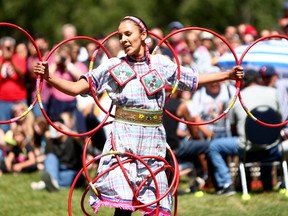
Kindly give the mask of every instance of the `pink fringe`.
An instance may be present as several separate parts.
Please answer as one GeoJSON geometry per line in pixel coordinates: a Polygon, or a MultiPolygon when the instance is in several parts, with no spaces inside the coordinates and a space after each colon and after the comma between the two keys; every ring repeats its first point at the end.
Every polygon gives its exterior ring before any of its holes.
{"type": "Polygon", "coordinates": [[[98,213],[100,207],[103,206],[109,207],[112,208],[119,208],[124,210],[135,211],[135,208],[129,204],[121,203],[117,203],[109,201],[102,201],[104,200],[100,201],[92,206],[93,209],[96,214],[98,213]]]}
{"type": "MultiPolygon", "coordinates": [[[[117,203],[109,201],[102,200],[97,203],[95,203],[92,207],[94,211],[95,214],[97,214],[99,210],[100,207],[103,206],[113,208],[119,208],[124,210],[128,210],[134,212],[135,210],[135,208],[129,204],[123,203],[117,203]]],[[[148,208],[144,208],[146,209],[140,209],[139,211],[144,215],[155,215],[156,210],[155,209],[151,210],[148,208]]],[[[160,209],[158,216],[171,216],[171,214],[169,211],[161,210],[160,209]]]]}

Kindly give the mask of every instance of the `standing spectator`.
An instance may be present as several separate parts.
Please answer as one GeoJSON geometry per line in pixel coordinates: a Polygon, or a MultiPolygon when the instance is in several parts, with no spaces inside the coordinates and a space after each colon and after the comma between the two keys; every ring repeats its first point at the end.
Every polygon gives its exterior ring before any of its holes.
{"type": "MultiPolygon", "coordinates": [[[[0,121],[7,120],[11,118],[11,111],[13,105],[20,102],[27,103],[27,93],[25,85],[26,64],[26,60],[18,55],[19,54],[14,53],[16,44],[16,42],[14,38],[8,36],[4,37],[0,40],[0,46],[2,54],[0,57],[0,111],[1,109],[0,116],[0,121]]],[[[9,128],[9,124],[1,124],[0,127],[5,133],[9,128]]]]}
{"type": "Polygon", "coordinates": [[[238,30],[240,34],[240,36],[243,41],[243,43],[248,45],[255,41],[257,39],[258,35],[258,33],[255,27],[249,24],[241,24],[238,26],[238,30]]]}
{"type": "MultiPolygon", "coordinates": [[[[36,78],[37,78],[33,72],[33,69],[37,61],[39,61],[39,57],[38,56],[35,48],[31,42],[29,41],[28,45],[29,51],[29,56],[27,59],[27,83],[26,83],[28,94],[29,92],[28,99],[29,105],[33,101],[36,96],[36,78]]],[[[34,37],[36,45],[37,45],[39,49],[43,59],[45,59],[47,56],[49,52],[49,43],[45,37],[46,36],[44,36],[40,34],[36,34],[34,37]]],[[[48,103],[50,96],[50,88],[47,83],[46,81],[43,81],[41,93],[41,100],[44,110],[47,110],[48,103]]],[[[35,117],[42,116],[42,112],[41,112],[39,104],[38,103],[34,106],[33,111],[35,117]]],[[[53,56],[51,56],[48,60],[50,64],[53,60],[53,56]]]]}
{"type": "Polygon", "coordinates": [[[111,38],[107,41],[106,47],[107,46],[108,51],[112,58],[113,57],[121,57],[125,55],[125,54],[120,44],[118,39],[114,37],[113,37],[111,38]]]}
{"type": "MultiPolygon", "coordinates": [[[[161,54],[166,55],[171,54],[171,52],[165,43],[162,43],[160,47],[156,52],[156,54],[161,54]]],[[[164,33],[162,29],[158,27],[154,27],[149,30],[161,39],[164,37],[164,33]]],[[[153,36],[151,36],[152,40],[153,41],[149,44],[148,44],[150,52],[152,52],[159,41],[159,39],[153,36]]],[[[166,56],[169,57],[171,56],[166,56]]]]}
{"type": "MultiPolygon", "coordinates": [[[[184,38],[184,34],[183,32],[179,32],[170,37],[170,41],[171,45],[175,51],[177,55],[180,55],[182,50],[187,48],[188,47],[186,42],[184,38]]],[[[169,23],[168,27],[169,33],[172,33],[178,30],[183,28],[184,27],[183,24],[178,21],[174,21],[170,23],[169,23]]],[[[169,50],[166,51],[170,53],[164,53],[162,54],[167,55],[172,59],[174,58],[171,51],[169,50]]]]}
{"type": "MultiPolygon", "coordinates": [[[[56,71],[54,72],[55,76],[60,77],[66,80],[73,81],[78,80],[83,73],[87,72],[86,66],[82,63],[74,59],[72,54],[73,44],[68,43],[63,45],[56,51],[55,56],[56,71]]],[[[51,119],[58,117],[62,112],[70,112],[74,113],[78,112],[77,107],[77,103],[76,98],[61,92],[55,88],[52,88],[51,91],[50,99],[48,107],[48,114],[51,119]]]]}
{"type": "Polygon", "coordinates": [[[230,25],[226,27],[224,33],[224,37],[229,41],[235,37],[236,37],[238,36],[239,38],[237,27],[235,26],[230,26],[230,25]]]}
{"type": "Polygon", "coordinates": [[[271,35],[271,31],[268,29],[263,29],[261,30],[259,35],[261,36],[259,37],[265,37],[271,35]]]}
{"type": "MultiPolygon", "coordinates": [[[[107,58],[106,54],[102,48],[95,43],[93,42],[88,42],[85,47],[88,55],[88,57],[84,62],[87,68],[89,68],[91,59],[92,59],[94,53],[97,49],[96,56],[94,56],[93,68],[95,68],[101,64],[104,60],[107,60],[107,58]]],[[[101,43],[105,36],[101,33],[99,33],[94,37],[97,41],[101,43]]]]}
{"type": "Polygon", "coordinates": [[[189,50],[192,56],[193,54],[196,49],[200,44],[199,35],[200,31],[190,30],[192,31],[187,31],[185,35],[185,40],[188,46],[189,50]]]}
{"type": "Polygon", "coordinates": [[[22,43],[17,44],[15,49],[15,53],[17,54],[24,59],[27,59],[28,55],[28,49],[26,43],[22,42],[22,43]]]}
{"type": "MultiPolygon", "coordinates": [[[[63,40],[69,39],[74,37],[78,35],[76,27],[72,24],[68,23],[62,26],[62,36],[63,40]]],[[[87,60],[88,56],[88,55],[87,51],[85,47],[80,47],[80,49],[77,57],[77,61],[84,62],[87,60]]],[[[71,41],[71,43],[75,43],[75,41],[71,41]]]]}
{"type": "MultiPolygon", "coordinates": [[[[229,47],[218,37],[214,37],[213,41],[215,48],[214,54],[212,60],[212,65],[217,65],[218,63],[219,58],[223,55],[230,52],[229,47]]],[[[234,39],[232,38],[231,38],[230,41],[234,39]]],[[[240,36],[236,35],[238,36],[233,36],[235,37],[240,36]]]]}
{"type": "Polygon", "coordinates": [[[214,36],[211,33],[203,31],[204,32],[201,32],[199,36],[200,40],[200,44],[195,50],[193,54],[193,58],[195,62],[197,68],[203,73],[210,72],[207,70],[210,70],[212,66],[212,52],[211,52],[214,45],[213,44],[213,40],[214,36]]]}

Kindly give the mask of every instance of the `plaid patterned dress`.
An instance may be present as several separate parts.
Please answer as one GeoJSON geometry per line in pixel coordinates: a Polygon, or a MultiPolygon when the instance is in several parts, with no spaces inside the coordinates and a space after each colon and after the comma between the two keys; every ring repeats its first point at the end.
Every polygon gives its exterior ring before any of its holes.
{"type": "MultiPolygon", "coordinates": [[[[120,63],[124,59],[112,58],[97,68],[82,76],[87,79],[91,75],[93,84],[98,94],[106,90],[115,105],[152,110],[162,110],[165,102],[165,94],[164,89],[150,96],[147,95],[140,81],[140,77],[149,71],[148,62],[127,62],[137,72],[137,76],[121,87],[117,83],[108,71],[112,67],[120,63]]],[[[134,193],[130,186],[136,190],[141,183],[150,173],[141,162],[137,161],[123,164],[130,181],[130,185],[128,184],[124,176],[120,167],[117,168],[107,173],[96,182],[95,186],[101,195],[101,201],[91,190],[90,199],[90,204],[94,209],[96,214],[100,206],[109,206],[133,211],[137,210],[132,206],[135,202],[134,193]]],[[[122,152],[128,151],[136,155],[143,156],[159,156],[165,158],[166,152],[166,134],[163,126],[153,127],[147,127],[127,124],[114,121],[112,126],[111,133],[106,142],[103,153],[108,152],[112,150],[112,141],[115,143],[117,151],[122,152]]],[[[176,80],[177,72],[177,65],[166,57],[161,55],[151,55],[151,66],[160,74],[166,85],[172,86],[176,80]]],[[[185,90],[196,91],[198,80],[198,71],[195,69],[181,67],[181,75],[178,89],[185,90]]],[[[155,201],[155,187],[154,182],[151,178],[140,190],[136,198],[141,204],[146,204],[155,201]]],[[[115,155],[109,155],[101,158],[98,170],[98,173],[102,173],[117,162],[115,155]]],[[[167,191],[168,185],[167,178],[164,170],[156,175],[156,179],[159,187],[160,196],[167,191]]],[[[161,206],[160,215],[170,215],[172,206],[172,197],[169,193],[160,203],[161,206]]],[[[152,170],[157,170],[163,166],[163,162],[152,159],[147,159],[146,162],[152,170]]],[[[143,214],[152,215],[156,208],[156,204],[141,209],[143,214]]],[[[120,160],[128,159],[123,157],[120,160]]]]}

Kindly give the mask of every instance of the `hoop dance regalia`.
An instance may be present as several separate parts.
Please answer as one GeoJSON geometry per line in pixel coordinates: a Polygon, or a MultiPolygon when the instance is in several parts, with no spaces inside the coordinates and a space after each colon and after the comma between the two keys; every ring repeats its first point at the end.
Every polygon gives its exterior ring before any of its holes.
{"type": "MultiPolygon", "coordinates": [[[[166,136],[164,127],[161,123],[155,126],[155,121],[144,123],[140,121],[136,122],[131,121],[128,114],[126,121],[121,116],[121,112],[130,111],[136,115],[146,118],[145,113],[161,112],[165,103],[165,92],[163,88],[149,97],[139,78],[150,70],[145,60],[140,62],[134,62],[130,59],[127,60],[116,58],[110,58],[106,63],[82,76],[88,79],[91,75],[93,84],[97,93],[107,92],[112,100],[112,104],[117,106],[116,110],[120,110],[120,114],[116,112],[115,120],[111,127],[111,133],[106,142],[103,150],[103,154],[113,151],[122,152],[130,152],[138,156],[153,156],[166,158],[166,136]],[[137,72],[137,76],[132,79],[121,87],[108,70],[122,62],[126,62],[137,72]],[[115,150],[112,146],[115,145],[115,150]]],[[[147,178],[150,174],[140,161],[134,161],[123,165],[130,181],[129,185],[120,167],[115,168],[104,175],[93,184],[101,196],[101,200],[92,190],[90,194],[90,204],[96,213],[101,205],[108,206],[134,211],[135,198],[140,203],[145,204],[150,203],[156,200],[154,182],[150,179],[140,190],[136,198],[130,186],[136,190],[143,180],[147,178]]],[[[159,55],[151,55],[150,58],[152,68],[157,71],[165,83],[172,86],[176,80],[177,70],[177,65],[166,57],[159,55]]],[[[181,67],[181,75],[178,89],[194,91],[197,89],[198,77],[198,71],[194,69],[181,67]]],[[[98,174],[100,174],[118,162],[114,155],[107,155],[102,157],[99,163],[98,174]]],[[[171,215],[172,199],[171,192],[160,201],[160,215],[171,215]]],[[[168,188],[167,176],[164,170],[155,175],[158,184],[160,196],[164,194],[168,188]]],[[[148,157],[145,161],[154,172],[164,166],[163,162],[148,157]]],[[[140,209],[145,214],[151,214],[155,209],[157,205],[153,205],[140,209]]],[[[125,161],[125,158],[120,159],[125,161]]]]}

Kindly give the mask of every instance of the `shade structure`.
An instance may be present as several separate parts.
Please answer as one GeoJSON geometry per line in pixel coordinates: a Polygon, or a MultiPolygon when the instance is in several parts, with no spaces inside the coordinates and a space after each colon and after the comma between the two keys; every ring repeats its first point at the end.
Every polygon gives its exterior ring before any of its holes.
{"type": "MultiPolygon", "coordinates": [[[[272,39],[268,40],[261,41],[255,44],[249,50],[244,56],[242,60],[241,65],[246,69],[253,69],[258,70],[261,66],[266,65],[272,65],[276,70],[280,78],[288,78],[288,41],[285,39],[272,39]]],[[[222,69],[229,69],[236,64],[234,57],[231,52],[222,55],[219,59],[218,64],[222,69]]],[[[235,47],[235,52],[239,60],[248,47],[248,45],[242,45],[236,48],[235,47]]]]}

